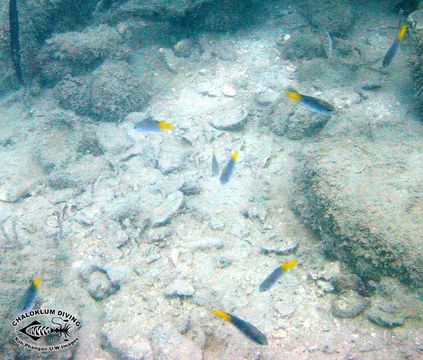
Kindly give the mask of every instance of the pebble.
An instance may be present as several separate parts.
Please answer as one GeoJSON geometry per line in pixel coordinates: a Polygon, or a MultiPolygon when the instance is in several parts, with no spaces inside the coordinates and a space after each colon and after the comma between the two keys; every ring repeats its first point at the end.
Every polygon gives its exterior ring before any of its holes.
{"type": "Polygon", "coordinates": [[[271,89],[267,89],[260,91],[255,94],[255,100],[258,105],[267,106],[275,103],[280,97],[279,93],[271,89]]]}
{"type": "Polygon", "coordinates": [[[150,229],[147,234],[147,242],[150,243],[158,243],[166,241],[166,239],[172,235],[172,231],[173,230],[168,227],[160,227],[162,228],[158,228],[150,229]]]}
{"type": "Polygon", "coordinates": [[[223,240],[216,238],[205,238],[207,239],[203,239],[188,243],[186,246],[187,247],[193,250],[199,250],[204,251],[223,248],[224,246],[223,240]]]}
{"type": "Polygon", "coordinates": [[[185,168],[186,160],[186,153],[178,149],[173,148],[173,149],[161,152],[157,160],[157,168],[163,175],[167,175],[181,171],[185,168]]]}
{"type": "Polygon", "coordinates": [[[152,218],[151,218],[153,227],[157,227],[162,226],[168,224],[173,216],[183,207],[184,203],[184,194],[180,191],[175,191],[166,197],[163,203],[155,209],[153,211],[152,218]]]}
{"type": "Polygon", "coordinates": [[[212,220],[209,226],[211,230],[222,230],[226,227],[225,226],[224,222],[217,220],[212,220]]]}
{"type": "Polygon", "coordinates": [[[321,280],[317,280],[316,285],[325,292],[327,293],[332,292],[334,291],[334,287],[332,286],[330,282],[325,281],[321,280]]]}
{"type": "Polygon", "coordinates": [[[187,58],[187,57],[191,56],[191,55],[193,51],[193,42],[189,39],[182,39],[176,43],[173,49],[176,56],[181,57],[187,58]]]}
{"type": "Polygon", "coordinates": [[[297,306],[296,305],[292,303],[288,303],[278,302],[275,307],[276,310],[281,317],[288,318],[292,316],[295,312],[297,308],[297,306]]]}
{"type": "Polygon", "coordinates": [[[229,266],[232,262],[232,259],[222,256],[220,256],[217,260],[217,265],[215,265],[219,268],[225,268],[229,266]]]}
{"type": "Polygon", "coordinates": [[[340,274],[338,275],[333,277],[331,281],[332,286],[333,286],[335,291],[340,292],[342,292],[348,290],[354,290],[360,293],[360,294],[366,291],[364,285],[358,276],[354,274],[340,274]]]}
{"type": "Polygon", "coordinates": [[[154,360],[153,351],[150,342],[145,338],[138,335],[129,338],[120,327],[112,326],[107,329],[102,331],[102,335],[103,345],[105,349],[110,348],[111,352],[117,355],[120,359],[143,360],[154,360]]]}
{"type": "Polygon", "coordinates": [[[280,255],[289,255],[294,253],[298,250],[298,246],[299,246],[298,242],[294,240],[286,240],[280,239],[276,240],[272,239],[266,242],[266,244],[262,245],[261,249],[261,253],[267,255],[271,254],[280,255]]]}
{"type": "Polygon", "coordinates": [[[158,254],[153,254],[151,255],[146,258],[146,262],[147,264],[151,264],[159,260],[162,257],[158,254]]]}
{"type": "Polygon", "coordinates": [[[263,224],[265,222],[267,214],[267,209],[264,207],[250,207],[252,208],[245,209],[241,211],[242,214],[245,218],[250,219],[255,219],[259,220],[259,222],[263,224]]]}
{"type": "Polygon", "coordinates": [[[109,266],[106,265],[104,268],[108,277],[112,283],[114,287],[120,287],[128,278],[130,273],[130,269],[126,266],[123,265],[109,266]]]}
{"type": "Polygon", "coordinates": [[[369,305],[369,300],[361,296],[353,291],[349,291],[344,293],[332,302],[331,309],[333,316],[340,318],[352,318],[356,317],[362,313],[369,305]]]}
{"type": "Polygon", "coordinates": [[[248,111],[244,109],[234,108],[230,113],[224,112],[218,112],[213,114],[211,122],[210,122],[213,127],[219,130],[232,131],[238,131],[242,129],[247,122],[249,117],[248,111]]]}
{"type": "Polygon", "coordinates": [[[117,292],[119,288],[116,286],[114,286],[112,282],[104,272],[98,271],[93,271],[90,275],[88,287],[88,291],[93,298],[93,299],[97,301],[101,301],[105,299],[111,295],[117,292]]]}
{"type": "Polygon", "coordinates": [[[222,88],[222,94],[228,97],[235,97],[237,94],[237,90],[230,85],[229,84],[225,84],[222,88]]]}
{"type": "Polygon", "coordinates": [[[192,297],[194,293],[194,288],[189,282],[182,280],[176,280],[166,288],[164,292],[165,297],[181,297],[183,298],[188,297],[192,297]]]}

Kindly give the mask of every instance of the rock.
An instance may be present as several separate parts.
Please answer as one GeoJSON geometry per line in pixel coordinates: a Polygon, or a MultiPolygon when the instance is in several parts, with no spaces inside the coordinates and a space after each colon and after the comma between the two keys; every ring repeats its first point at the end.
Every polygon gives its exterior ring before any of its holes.
{"type": "Polygon", "coordinates": [[[347,291],[341,295],[336,299],[332,302],[331,309],[332,314],[336,317],[341,318],[352,318],[356,317],[362,313],[369,305],[369,300],[361,296],[353,291],[347,291]]]}
{"type": "Polygon", "coordinates": [[[172,49],[165,48],[161,48],[159,51],[161,58],[166,66],[167,66],[168,70],[174,73],[178,73],[182,64],[182,60],[176,56],[172,50],[172,49]]]}
{"type": "Polygon", "coordinates": [[[401,326],[404,324],[406,318],[406,314],[396,305],[392,303],[386,303],[385,299],[382,300],[377,304],[370,309],[366,317],[372,322],[380,326],[390,328],[401,326]]]}
{"type": "Polygon", "coordinates": [[[176,56],[181,57],[187,58],[187,57],[191,56],[191,55],[193,51],[193,44],[192,40],[188,39],[182,39],[176,43],[173,49],[176,56]]]}
{"type": "Polygon", "coordinates": [[[298,249],[299,243],[295,240],[285,240],[278,237],[273,237],[266,241],[261,247],[261,253],[266,254],[264,255],[275,254],[280,256],[285,255],[289,255],[295,253],[298,249]]]}
{"type": "Polygon", "coordinates": [[[305,17],[318,29],[325,29],[332,36],[346,37],[353,25],[354,16],[351,1],[349,0],[318,0],[314,1],[301,1],[299,5],[305,17]]]}
{"type": "Polygon", "coordinates": [[[216,109],[215,113],[210,115],[212,119],[210,123],[213,127],[219,130],[234,131],[238,131],[242,129],[248,120],[248,115],[249,115],[247,110],[243,108],[235,107],[230,113],[226,112],[224,108],[220,109],[216,109]]]}
{"type": "Polygon", "coordinates": [[[195,13],[195,16],[190,16],[188,24],[195,28],[202,29],[206,31],[221,32],[234,31],[248,24],[253,22],[254,14],[257,10],[255,0],[221,0],[219,1],[211,1],[205,2],[203,6],[199,7],[195,13]]]}
{"type": "Polygon", "coordinates": [[[126,131],[121,131],[116,128],[115,124],[102,124],[102,126],[97,128],[97,137],[99,141],[102,148],[108,153],[115,155],[120,154],[125,152],[133,147],[135,143],[134,139],[129,136],[126,131]]]}
{"type": "Polygon", "coordinates": [[[364,280],[379,280],[382,275],[397,276],[410,285],[420,286],[423,281],[423,250],[420,236],[423,232],[423,209],[421,199],[422,188],[416,184],[422,184],[423,174],[415,168],[415,164],[423,161],[422,130],[408,123],[386,130],[386,140],[382,138],[375,142],[348,143],[336,144],[322,143],[302,158],[294,180],[296,184],[293,196],[294,209],[308,225],[322,237],[325,250],[331,255],[348,263],[353,271],[364,280]],[[406,142],[402,141],[404,134],[409,134],[406,142]],[[383,194],[389,194],[389,200],[383,194]],[[383,162],[378,161],[382,155],[383,162]]]}
{"type": "Polygon", "coordinates": [[[332,286],[330,282],[325,281],[321,280],[317,280],[316,283],[318,287],[322,290],[327,293],[329,292],[333,292],[334,291],[334,287],[332,286]]]}
{"type": "Polygon", "coordinates": [[[292,316],[295,312],[297,308],[297,306],[296,305],[292,303],[282,302],[277,302],[275,306],[275,309],[278,313],[278,315],[284,318],[288,318],[292,316]]]}
{"type": "Polygon", "coordinates": [[[220,249],[224,247],[224,241],[218,238],[207,238],[205,239],[200,239],[190,243],[185,244],[186,247],[193,250],[208,251],[215,249],[220,249]]]}
{"type": "Polygon", "coordinates": [[[166,149],[160,153],[157,159],[157,167],[163,175],[167,175],[173,173],[179,172],[185,168],[187,161],[187,152],[182,149],[178,147],[166,147],[166,149]]]}
{"type": "Polygon", "coordinates": [[[260,91],[255,94],[255,100],[257,104],[263,106],[267,106],[276,103],[280,97],[279,93],[271,89],[266,89],[261,91],[260,91]]]}
{"type": "Polygon", "coordinates": [[[183,207],[184,203],[184,197],[183,193],[179,191],[175,191],[166,197],[164,201],[160,206],[153,210],[152,217],[152,225],[155,227],[162,226],[168,224],[173,216],[183,207]]]}
{"type": "Polygon", "coordinates": [[[288,114],[287,121],[288,121],[285,135],[290,139],[295,140],[299,140],[305,137],[310,137],[315,135],[320,132],[327,123],[330,117],[322,115],[317,115],[304,108],[299,108],[295,110],[295,113],[290,116],[288,114]]]}
{"type": "Polygon", "coordinates": [[[233,260],[229,258],[224,256],[220,256],[217,260],[217,264],[216,266],[221,269],[225,268],[231,265],[232,261],[233,260]]]}
{"type": "Polygon", "coordinates": [[[121,34],[114,28],[102,24],[102,25],[87,27],[81,32],[69,32],[56,34],[46,41],[36,61],[44,65],[40,67],[42,74],[42,80],[46,83],[50,84],[60,80],[68,76],[76,76],[91,71],[100,63],[108,57],[121,58],[125,53],[125,49],[122,47],[123,41],[121,34]]]}
{"type": "Polygon", "coordinates": [[[227,84],[225,84],[222,88],[222,94],[228,97],[235,97],[237,95],[237,91],[231,85],[227,84]]]}
{"type": "Polygon", "coordinates": [[[320,37],[314,33],[309,31],[302,31],[294,34],[286,41],[281,44],[281,54],[285,59],[290,60],[307,59],[311,59],[315,57],[325,57],[326,55],[324,43],[320,37]]]}
{"type": "Polygon", "coordinates": [[[117,122],[122,121],[125,116],[131,112],[141,111],[149,100],[148,90],[146,90],[146,86],[141,79],[137,76],[132,68],[125,62],[122,61],[118,62],[106,62],[93,72],[93,79],[91,85],[91,97],[92,107],[91,114],[99,120],[117,122]]]}
{"type": "Polygon", "coordinates": [[[75,187],[83,187],[93,183],[98,179],[100,173],[105,176],[110,175],[110,169],[109,164],[106,159],[99,157],[95,157],[91,155],[88,155],[82,158],[79,158],[72,163],[60,169],[56,169],[49,174],[48,179],[48,183],[51,188],[55,190],[58,190],[75,187]]]}
{"type": "Polygon", "coordinates": [[[147,234],[147,238],[149,243],[157,243],[166,241],[166,239],[172,235],[172,230],[168,227],[162,227],[160,228],[150,229],[147,234]]]}
{"type": "Polygon", "coordinates": [[[314,136],[322,130],[330,118],[330,116],[325,116],[311,112],[309,109],[297,104],[293,104],[285,100],[277,103],[270,110],[261,121],[263,125],[270,127],[271,131],[280,136],[284,135],[293,140],[299,140],[308,137],[314,136]]]}
{"type": "Polygon", "coordinates": [[[105,349],[109,350],[121,359],[130,360],[154,360],[153,351],[150,342],[145,338],[138,335],[129,337],[120,331],[120,327],[114,327],[107,327],[107,329],[103,329],[102,334],[103,345],[105,349]]]}
{"type": "Polygon", "coordinates": [[[77,149],[77,152],[83,155],[88,155],[90,154],[94,156],[99,156],[104,155],[105,152],[104,149],[100,143],[95,133],[91,132],[83,132],[80,137],[77,149]]]}
{"type": "MultiPolygon", "coordinates": [[[[297,77],[299,81],[309,83],[318,89],[329,90],[340,87],[348,86],[356,81],[357,75],[361,73],[356,71],[355,65],[351,65],[343,62],[338,59],[314,59],[303,62],[299,67],[297,73],[297,77]]],[[[367,79],[372,75],[369,70],[365,75],[367,79]]]]}
{"type": "Polygon", "coordinates": [[[112,266],[107,264],[104,268],[108,277],[112,284],[114,288],[120,288],[122,284],[128,280],[130,272],[130,270],[127,266],[123,265],[112,266]]]}
{"type": "Polygon", "coordinates": [[[339,292],[343,292],[348,290],[352,290],[356,291],[361,294],[366,294],[367,292],[365,289],[363,282],[361,280],[357,275],[353,274],[340,274],[331,279],[331,283],[333,286],[335,291],[339,292]]]}
{"type": "Polygon", "coordinates": [[[248,219],[255,219],[259,220],[259,222],[263,224],[265,222],[267,214],[267,210],[264,206],[260,207],[253,206],[243,210],[241,212],[244,217],[248,219]]]}
{"type": "Polygon", "coordinates": [[[168,286],[167,287],[164,292],[165,297],[181,297],[183,298],[188,297],[192,297],[194,293],[194,289],[192,285],[186,281],[182,280],[175,280],[173,283],[168,286]]]}
{"type": "Polygon", "coordinates": [[[200,194],[202,190],[200,185],[198,184],[198,180],[196,179],[192,180],[188,180],[183,183],[179,190],[186,196],[196,195],[200,194]]]}
{"type": "Polygon", "coordinates": [[[104,272],[100,271],[95,271],[90,274],[88,287],[88,291],[93,298],[93,299],[97,301],[101,301],[105,299],[119,290],[119,287],[113,285],[113,284],[109,278],[104,272]]]}
{"type": "Polygon", "coordinates": [[[155,359],[178,360],[182,359],[199,360],[203,360],[203,355],[201,349],[197,346],[186,336],[181,335],[173,325],[161,322],[151,331],[150,338],[153,344],[155,359]]]}
{"type": "Polygon", "coordinates": [[[153,254],[149,256],[146,259],[146,263],[150,265],[151,264],[161,259],[161,256],[158,254],[153,254]]]}
{"type": "Polygon", "coordinates": [[[82,77],[68,77],[59,82],[55,88],[55,91],[54,95],[64,109],[70,109],[79,115],[85,116],[90,114],[92,107],[92,101],[90,92],[89,79],[82,77]]]}

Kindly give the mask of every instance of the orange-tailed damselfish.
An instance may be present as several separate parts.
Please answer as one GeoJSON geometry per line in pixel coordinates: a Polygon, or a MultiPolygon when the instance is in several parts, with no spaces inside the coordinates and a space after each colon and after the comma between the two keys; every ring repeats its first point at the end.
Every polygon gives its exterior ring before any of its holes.
{"type": "Polygon", "coordinates": [[[314,97],[301,94],[297,91],[291,88],[286,90],[285,95],[289,98],[294,101],[302,104],[307,107],[311,110],[318,113],[325,115],[329,115],[335,112],[334,106],[323,100],[314,97]]]}
{"type": "Polygon", "coordinates": [[[32,279],[30,285],[26,290],[19,304],[19,311],[22,313],[27,312],[33,310],[35,304],[38,297],[38,289],[42,282],[41,279],[40,279],[36,277],[32,279]]]}
{"type": "Polygon", "coordinates": [[[223,319],[224,320],[229,322],[245,335],[247,337],[253,341],[261,345],[267,345],[267,337],[260,331],[254,326],[246,321],[239,318],[233,315],[228,313],[221,310],[213,310],[211,313],[223,319]]]}
{"type": "Polygon", "coordinates": [[[390,65],[392,61],[392,60],[396,53],[399,47],[400,42],[401,42],[406,34],[408,28],[407,24],[403,24],[405,25],[402,25],[396,37],[391,46],[387,52],[383,60],[382,65],[384,68],[390,65]]]}
{"type": "Polygon", "coordinates": [[[271,288],[276,282],[282,274],[288,270],[296,265],[297,265],[298,261],[297,260],[293,260],[284,263],[280,266],[273,270],[271,274],[260,284],[259,289],[260,292],[263,292],[271,288]]]}

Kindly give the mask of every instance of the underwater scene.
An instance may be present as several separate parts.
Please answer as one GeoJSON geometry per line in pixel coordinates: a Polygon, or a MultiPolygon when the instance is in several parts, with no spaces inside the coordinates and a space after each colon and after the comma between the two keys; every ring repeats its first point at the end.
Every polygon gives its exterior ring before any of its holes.
{"type": "Polygon", "coordinates": [[[58,359],[63,360],[178,360],[423,359],[423,0],[0,0],[0,360],[58,359]]]}

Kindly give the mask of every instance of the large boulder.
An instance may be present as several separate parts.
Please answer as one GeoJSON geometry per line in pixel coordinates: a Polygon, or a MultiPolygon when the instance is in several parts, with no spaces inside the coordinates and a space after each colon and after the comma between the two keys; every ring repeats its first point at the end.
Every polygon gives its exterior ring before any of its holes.
{"type": "Polygon", "coordinates": [[[354,272],[364,280],[377,280],[383,275],[397,276],[409,285],[421,286],[423,282],[423,175],[420,164],[423,160],[423,129],[416,123],[407,128],[398,128],[382,139],[375,141],[369,141],[359,137],[335,141],[331,139],[311,147],[300,156],[301,164],[296,172],[293,202],[294,209],[300,216],[322,239],[326,252],[333,257],[339,258],[348,263],[354,272]]]}

